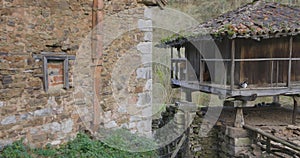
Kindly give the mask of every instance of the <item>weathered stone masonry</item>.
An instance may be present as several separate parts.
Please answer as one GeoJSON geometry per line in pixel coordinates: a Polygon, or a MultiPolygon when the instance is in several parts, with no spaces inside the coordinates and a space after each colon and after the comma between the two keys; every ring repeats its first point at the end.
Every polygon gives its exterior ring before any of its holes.
{"type": "MultiPolygon", "coordinates": [[[[38,1],[20,0],[0,0],[0,86],[0,148],[22,137],[33,146],[38,146],[50,143],[54,145],[59,144],[73,137],[80,129],[84,128],[80,116],[76,111],[75,100],[73,96],[74,88],[75,84],[72,79],[75,61],[68,60],[70,89],[60,89],[54,92],[45,92],[43,85],[43,62],[32,57],[43,52],[53,52],[53,56],[60,52],[64,52],[68,55],[76,55],[84,38],[88,35],[92,28],[92,0],[67,0],[50,1],[42,0],[38,1]]],[[[104,11],[105,15],[114,15],[119,16],[122,25],[122,17],[126,16],[136,19],[135,24],[137,28],[134,33],[124,34],[105,49],[103,56],[103,71],[101,75],[101,96],[100,104],[103,108],[105,112],[103,122],[105,127],[109,128],[125,126],[134,131],[143,133],[151,131],[151,120],[143,120],[129,117],[128,113],[121,117],[118,112],[122,111],[122,107],[115,106],[110,86],[111,71],[120,54],[127,53],[127,48],[135,45],[135,51],[143,53],[141,60],[150,57],[149,52],[144,52],[144,46],[151,47],[151,30],[143,30],[144,24],[151,24],[151,21],[145,12],[145,6],[135,0],[111,1],[105,0],[104,11]],[[137,7],[142,8],[135,10],[138,12],[131,12],[126,10],[137,7]]],[[[135,87],[129,92],[136,95],[135,103],[140,102],[139,97],[146,93],[142,91],[146,82],[150,82],[152,77],[140,75],[144,70],[133,73],[133,81],[130,87],[135,87]]],[[[59,78],[54,83],[61,83],[59,78]]],[[[150,69],[145,67],[141,69],[150,69]]]]}

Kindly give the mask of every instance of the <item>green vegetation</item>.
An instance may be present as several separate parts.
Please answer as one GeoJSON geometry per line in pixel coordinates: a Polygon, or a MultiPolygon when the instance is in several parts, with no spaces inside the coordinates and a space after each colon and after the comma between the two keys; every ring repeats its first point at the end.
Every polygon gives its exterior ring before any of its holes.
{"type": "MultiPolygon", "coordinates": [[[[79,133],[75,139],[67,143],[62,145],[57,148],[55,148],[49,145],[43,148],[37,148],[33,149],[23,143],[23,139],[19,140],[8,146],[4,148],[4,150],[0,153],[0,157],[7,158],[31,158],[40,157],[44,158],[48,157],[59,158],[78,158],[76,157],[85,158],[129,158],[127,157],[134,158],[144,158],[157,157],[156,152],[152,151],[138,152],[131,152],[117,149],[107,145],[106,143],[96,140],[91,139],[87,134],[79,133]]],[[[121,144],[121,147],[125,145],[130,146],[135,144],[140,149],[149,145],[153,145],[150,140],[136,136],[130,133],[131,132],[124,133],[124,130],[117,130],[111,134],[111,137],[107,138],[107,141],[112,141],[118,148],[121,144]],[[132,141],[130,142],[127,140],[122,139],[121,134],[124,135],[132,141]]]]}

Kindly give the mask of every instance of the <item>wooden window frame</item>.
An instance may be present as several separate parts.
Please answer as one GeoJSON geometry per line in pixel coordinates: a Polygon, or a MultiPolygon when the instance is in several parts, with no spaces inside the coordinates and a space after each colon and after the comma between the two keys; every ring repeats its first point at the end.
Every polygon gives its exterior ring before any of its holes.
{"type": "Polygon", "coordinates": [[[63,87],[64,89],[68,89],[70,88],[69,81],[69,73],[68,75],[69,67],[69,60],[75,60],[75,56],[73,55],[68,55],[64,52],[57,53],[55,52],[43,52],[39,55],[34,56],[34,59],[38,59],[42,60],[43,64],[43,79],[44,89],[47,93],[49,89],[49,85],[48,78],[49,78],[48,73],[48,65],[49,61],[62,61],[63,63],[63,74],[64,78],[63,87]]]}

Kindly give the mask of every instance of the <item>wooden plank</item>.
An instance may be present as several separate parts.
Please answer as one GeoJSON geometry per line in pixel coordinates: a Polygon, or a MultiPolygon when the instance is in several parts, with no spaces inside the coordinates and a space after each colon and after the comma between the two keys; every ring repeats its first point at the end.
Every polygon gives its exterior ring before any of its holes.
{"type": "MultiPolygon", "coordinates": [[[[235,59],[236,62],[240,62],[245,61],[245,62],[258,61],[290,61],[288,60],[296,61],[300,61],[300,58],[250,58],[246,59],[235,59]]],[[[210,62],[214,62],[218,61],[219,62],[227,62],[233,60],[231,59],[202,59],[203,61],[210,62]]]]}
{"type": "Polygon", "coordinates": [[[291,70],[292,58],[293,44],[292,46],[293,40],[292,36],[290,37],[289,50],[289,63],[288,68],[288,72],[287,76],[288,74],[287,81],[287,87],[290,87],[291,83],[290,85],[291,81],[291,70]]]}
{"type": "Polygon", "coordinates": [[[231,55],[231,90],[235,89],[234,88],[234,80],[235,66],[235,40],[232,40],[231,55]]]}
{"type": "Polygon", "coordinates": [[[279,61],[277,61],[276,64],[276,87],[278,87],[279,77],[279,61]]]}
{"type": "Polygon", "coordinates": [[[69,79],[68,70],[69,68],[68,59],[67,57],[64,61],[64,71],[63,69],[64,75],[64,87],[65,89],[69,89],[69,79]]]}
{"type": "Polygon", "coordinates": [[[290,142],[287,141],[280,138],[274,136],[270,134],[265,132],[262,130],[258,128],[253,127],[249,125],[244,125],[243,127],[246,129],[253,131],[262,135],[272,140],[273,141],[280,143],[299,152],[300,152],[300,147],[290,143],[290,142]]]}
{"type": "Polygon", "coordinates": [[[47,93],[48,89],[48,61],[46,57],[43,57],[43,73],[44,71],[43,76],[44,84],[44,88],[47,93]]]}
{"type": "Polygon", "coordinates": [[[181,139],[179,143],[174,151],[171,156],[171,158],[175,158],[178,152],[186,139],[186,134],[184,134],[181,139]]]}

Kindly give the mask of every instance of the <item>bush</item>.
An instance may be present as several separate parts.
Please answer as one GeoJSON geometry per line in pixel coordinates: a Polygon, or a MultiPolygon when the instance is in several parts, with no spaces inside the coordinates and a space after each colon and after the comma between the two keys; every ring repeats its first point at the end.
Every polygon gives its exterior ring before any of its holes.
{"type": "MultiPolygon", "coordinates": [[[[62,145],[57,148],[52,147],[49,145],[43,148],[39,148],[33,149],[29,147],[23,143],[23,139],[19,140],[8,146],[6,146],[0,154],[0,158],[33,158],[37,157],[52,158],[75,158],[79,157],[84,158],[127,158],[129,157],[138,158],[145,157],[143,158],[157,157],[156,153],[155,151],[139,152],[133,152],[121,150],[111,147],[104,143],[100,141],[91,139],[89,136],[83,133],[79,133],[74,140],[70,141],[67,143],[62,145]]],[[[120,133],[124,133],[118,130],[110,136],[106,141],[114,141],[115,146],[123,145],[129,142],[125,142],[120,139],[120,133]]],[[[150,141],[145,141],[145,138],[141,138],[130,134],[129,138],[134,138],[133,142],[137,143],[141,147],[143,143],[147,142],[146,145],[149,145],[150,141]],[[139,142],[140,139],[143,142],[139,142]]],[[[125,134],[128,136],[128,133],[125,134]]]]}

